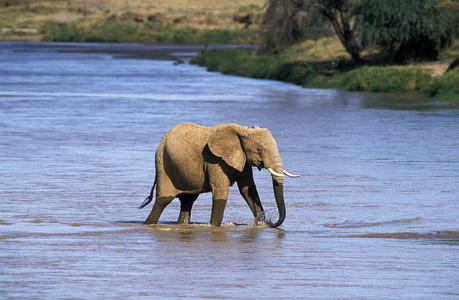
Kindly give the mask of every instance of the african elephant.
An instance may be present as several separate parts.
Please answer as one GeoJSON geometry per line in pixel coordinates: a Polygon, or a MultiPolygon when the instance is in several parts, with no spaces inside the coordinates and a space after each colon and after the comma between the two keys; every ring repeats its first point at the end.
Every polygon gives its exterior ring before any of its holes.
{"type": "Polygon", "coordinates": [[[147,224],[156,224],[165,207],[177,196],[181,203],[181,209],[178,220],[178,224],[189,224],[192,206],[199,194],[212,191],[212,209],[210,223],[216,226],[221,225],[229,191],[229,187],[236,182],[240,192],[256,218],[263,210],[253,178],[252,167],[268,169],[272,175],[274,192],[279,214],[279,220],[270,226],[276,227],[282,224],[286,215],[283,193],[283,184],[284,174],[293,177],[299,177],[283,170],[283,164],[275,141],[269,130],[256,126],[250,129],[236,124],[225,124],[209,127],[188,123],[183,123],[177,125],[165,134],[158,147],[155,157],[156,174],[154,183],[150,194],[139,208],[143,208],[152,201],[154,189],[156,185],[156,199],[151,212],[145,222],[147,224]]]}

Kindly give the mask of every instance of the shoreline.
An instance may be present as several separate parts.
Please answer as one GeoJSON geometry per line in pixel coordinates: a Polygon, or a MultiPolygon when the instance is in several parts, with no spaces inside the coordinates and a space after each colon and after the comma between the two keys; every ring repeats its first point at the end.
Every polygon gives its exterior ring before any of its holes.
{"type": "Polygon", "coordinates": [[[0,45],[12,44],[23,44],[32,45],[38,49],[53,48],[60,52],[79,53],[104,53],[112,55],[116,58],[134,58],[145,59],[168,60],[174,61],[183,60],[188,61],[208,50],[229,49],[247,49],[254,48],[254,45],[217,45],[195,44],[164,44],[160,43],[156,44],[142,43],[105,43],[65,42],[43,41],[22,41],[0,40],[0,45]]]}
{"type": "Polygon", "coordinates": [[[321,63],[302,61],[287,61],[274,54],[252,54],[246,49],[254,49],[256,45],[250,45],[160,44],[128,43],[88,43],[66,42],[4,41],[0,39],[0,44],[23,44],[32,45],[37,48],[55,48],[58,52],[81,53],[105,53],[111,55],[115,58],[131,58],[175,61],[176,64],[183,63],[191,63],[206,67],[208,71],[212,71],[232,75],[258,79],[267,79],[293,83],[305,88],[319,88],[338,89],[357,92],[386,93],[419,94],[434,100],[459,101],[459,91],[457,87],[459,80],[459,68],[441,75],[433,76],[433,73],[415,66],[373,66],[363,65],[347,70],[338,70],[334,67],[321,63]]]}
{"type": "MultiPolygon", "coordinates": [[[[8,41],[0,40],[0,44],[18,44],[16,45],[25,44],[36,47],[38,49],[53,48],[60,52],[79,53],[104,53],[112,55],[116,58],[131,58],[148,59],[165,60],[190,59],[204,50],[205,45],[184,45],[162,44],[121,43],[87,43],[65,42],[25,41],[8,41]]],[[[208,49],[217,49],[222,47],[209,46],[208,49]]]]}
{"type": "Polygon", "coordinates": [[[246,51],[234,49],[210,50],[202,55],[193,58],[192,63],[205,67],[210,71],[251,78],[268,79],[293,83],[306,88],[317,88],[338,89],[357,92],[419,94],[435,100],[458,101],[459,97],[459,68],[443,73],[445,74],[435,76],[434,71],[428,68],[423,68],[416,64],[404,65],[392,65],[376,64],[371,62],[355,64],[337,61],[319,61],[293,60],[283,53],[261,54],[253,54],[246,51]]]}

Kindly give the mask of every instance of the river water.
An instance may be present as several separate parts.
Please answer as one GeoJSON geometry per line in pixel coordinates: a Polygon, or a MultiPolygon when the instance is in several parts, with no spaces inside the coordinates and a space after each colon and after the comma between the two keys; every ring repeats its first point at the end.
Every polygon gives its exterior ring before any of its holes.
{"type": "MultiPolygon", "coordinates": [[[[144,299],[161,298],[269,299],[435,299],[459,299],[459,212],[459,106],[455,103],[438,103],[418,96],[354,93],[335,90],[314,90],[274,81],[248,79],[208,72],[202,67],[163,59],[198,52],[200,47],[177,47],[136,45],[15,43],[1,42],[0,51],[0,298],[144,299]],[[208,126],[228,122],[268,128],[276,138],[286,170],[304,176],[285,179],[286,221],[277,229],[255,226],[249,209],[235,187],[231,188],[222,228],[209,226],[211,194],[201,195],[193,208],[192,225],[177,226],[179,203],[176,199],[165,210],[157,226],[142,225],[152,207],[137,209],[149,192],[154,178],[154,152],[165,132],[180,122],[192,122],[208,126]]],[[[257,185],[265,209],[275,215],[270,173],[254,171],[257,185]]]]}

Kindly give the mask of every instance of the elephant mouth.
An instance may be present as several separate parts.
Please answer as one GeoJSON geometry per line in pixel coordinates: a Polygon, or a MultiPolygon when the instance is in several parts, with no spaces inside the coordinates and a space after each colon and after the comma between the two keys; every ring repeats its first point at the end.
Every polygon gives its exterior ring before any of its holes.
{"type": "Polygon", "coordinates": [[[255,161],[255,168],[256,166],[259,171],[260,171],[265,168],[263,161],[255,161]]]}

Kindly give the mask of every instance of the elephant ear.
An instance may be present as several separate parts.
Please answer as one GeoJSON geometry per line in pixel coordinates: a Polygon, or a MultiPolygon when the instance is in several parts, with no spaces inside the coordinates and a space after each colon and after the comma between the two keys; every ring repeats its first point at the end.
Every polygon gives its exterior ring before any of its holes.
{"type": "Polygon", "coordinates": [[[246,157],[244,152],[242,148],[241,142],[237,133],[235,129],[230,127],[224,127],[215,131],[208,141],[208,146],[210,150],[214,155],[223,159],[228,165],[241,172],[243,171],[246,161],[246,157]]]}

